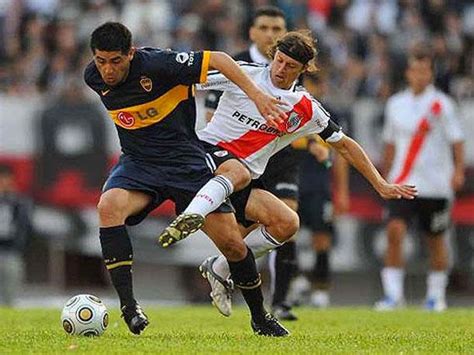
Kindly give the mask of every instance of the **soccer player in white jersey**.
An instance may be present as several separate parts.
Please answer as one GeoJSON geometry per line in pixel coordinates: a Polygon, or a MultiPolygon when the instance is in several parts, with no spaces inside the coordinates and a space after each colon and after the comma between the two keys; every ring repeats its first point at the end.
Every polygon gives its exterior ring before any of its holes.
{"type": "Polygon", "coordinates": [[[447,283],[447,274],[448,260],[444,234],[450,222],[450,209],[455,191],[461,188],[464,182],[464,160],[462,131],[453,101],[445,94],[433,86],[433,61],[428,48],[417,47],[408,58],[406,73],[408,88],[392,96],[387,102],[383,137],[385,142],[384,161],[384,172],[388,174],[388,180],[395,183],[416,184],[420,196],[414,201],[388,201],[388,222],[387,226],[388,246],[385,256],[385,266],[380,273],[385,297],[374,305],[377,310],[392,310],[404,304],[404,278],[402,245],[409,222],[417,219],[422,233],[427,236],[430,260],[430,270],[427,277],[427,288],[425,306],[428,310],[441,311],[446,308],[445,292],[447,283]]]}
{"type": "MultiPolygon", "coordinates": [[[[361,147],[353,140],[343,134],[339,126],[332,121],[322,106],[302,88],[296,88],[295,83],[298,76],[314,64],[316,50],[313,38],[306,32],[289,32],[280,39],[273,48],[273,60],[269,66],[242,63],[241,67],[256,81],[263,90],[288,104],[286,121],[275,126],[269,125],[261,116],[246,95],[233,85],[218,72],[209,72],[207,83],[196,87],[200,89],[215,89],[224,91],[213,119],[198,135],[203,142],[208,153],[209,163],[216,168],[215,174],[225,180],[234,188],[218,200],[217,195],[212,197],[212,203],[217,207],[234,191],[239,191],[231,196],[238,220],[249,219],[262,224],[247,235],[245,242],[257,258],[280,245],[294,234],[294,225],[281,211],[288,211],[287,216],[297,215],[282,202],[266,191],[258,188],[258,178],[264,171],[267,163],[271,156],[298,138],[311,134],[318,134],[348,160],[372,185],[382,198],[386,199],[399,198],[413,199],[416,195],[416,190],[413,186],[387,183],[377,171],[361,147]],[[287,222],[274,229],[270,222],[278,223],[280,217],[287,222]]],[[[201,269],[213,289],[211,295],[218,309],[225,315],[230,315],[229,297],[225,297],[230,288],[228,284],[229,271],[224,257],[213,257],[202,264],[201,269]]],[[[187,234],[182,224],[172,223],[161,236],[160,243],[166,246],[185,238],[187,234]]],[[[189,206],[195,211],[201,204],[208,208],[203,199],[199,192],[189,206]]],[[[187,211],[176,219],[182,221],[187,211]]]]}

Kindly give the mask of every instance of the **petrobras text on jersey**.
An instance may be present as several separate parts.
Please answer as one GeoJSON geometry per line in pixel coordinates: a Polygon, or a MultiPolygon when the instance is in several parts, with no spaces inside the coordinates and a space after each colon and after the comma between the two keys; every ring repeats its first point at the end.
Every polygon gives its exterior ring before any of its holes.
{"type": "Polygon", "coordinates": [[[237,119],[240,122],[255,129],[256,130],[263,131],[267,133],[272,134],[279,136],[281,136],[285,135],[285,132],[283,132],[274,127],[268,125],[268,124],[260,122],[257,120],[246,115],[245,115],[238,111],[234,111],[232,115],[232,117],[237,119]]]}

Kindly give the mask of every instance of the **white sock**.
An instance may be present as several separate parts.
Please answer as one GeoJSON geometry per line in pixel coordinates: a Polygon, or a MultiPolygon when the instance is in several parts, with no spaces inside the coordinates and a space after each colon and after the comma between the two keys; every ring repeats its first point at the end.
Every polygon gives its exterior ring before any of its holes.
{"type": "MultiPolygon", "coordinates": [[[[245,243],[253,253],[256,259],[266,254],[272,250],[283,244],[279,242],[267,232],[264,226],[259,226],[259,227],[250,232],[245,238],[244,241],[245,243]]],[[[229,278],[230,272],[229,267],[226,258],[222,255],[220,255],[213,264],[213,271],[220,276],[225,279],[229,278]]]]}
{"type": "Polygon", "coordinates": [[[232,183],[229,179],[222,175],[217,175],[206,183],[197,193],[183,213],[196,213],[205,216],[217,209],[226,199],[226,198],[232,194],[234,188],[232,183]]]}
{"type": "Polygon", "coordinates": [[[404,270],[400,268],[388,267],[382,268],[381,275],[382,283],[384,291],[385,296],[390,298],[397,302],[401,301],[404,297],[404,270]]]}
{"type": "Polygon", "coordinates": [[[447,271],[429,271],[427,278],[427,293],[426,295],[427,299],[434,299],[439,300],[437,299],[445,300],[445,296],[447,284],[447,271]]]}
{"type": "Polygon", "coordinates": [[[283,244],[278,241],[272,236],[270,234],[263,225],[261,225],[252,231],[245,237],[244,242],[250,249],[253,253],[255,258],[259,258],[283,244]]]}

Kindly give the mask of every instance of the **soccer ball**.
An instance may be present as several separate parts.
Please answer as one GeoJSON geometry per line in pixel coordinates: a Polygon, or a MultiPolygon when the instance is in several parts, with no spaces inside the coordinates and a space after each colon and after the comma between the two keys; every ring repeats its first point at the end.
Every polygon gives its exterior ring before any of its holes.
{"type": "Polygon", "coordinates": [[[62,311],[61,318],[61,322],[64,330],[71,335],[98,336],[100,335],[107,329],[109,318],[106,307],[98,297],[87,294],[80,294],[69,299],[66,303],[62,311]]]}

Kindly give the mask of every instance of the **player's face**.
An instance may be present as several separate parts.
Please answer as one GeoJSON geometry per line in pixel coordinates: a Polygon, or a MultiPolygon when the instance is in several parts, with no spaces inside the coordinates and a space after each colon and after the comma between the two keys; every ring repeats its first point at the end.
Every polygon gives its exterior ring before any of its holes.
{"type": "Polygon", "coordinates": [[[255,21],[254,25],[250,28],[249,35],[250,40],[255,43],[258,49],[262,54],[266,55],[269,48],[273,45],[275,41],[285,33],[286,33],[286,26],[285,19],[281,17],[259,16],[255,21]]]}
{"type": "Polygon", "coordinates": [[[406,72],[407,81],[411,89],[416,93],[420,93],[431,83],[433,78],[433,74],[431,65],[431,61],[428,59],[420,60],[411,60],[408,65],[406,72]]]}
{"type": "Polygon", "coordinates": [[[13,176],[10,174],[0,174],[0,193],[8,192],[13,190],[13,176]]]}
{"type": "Polygon", "coordinates": [[[128,74],[130,66],[130,63],[133,58],[134,52],[133,47],[128,54],[124,54],[120,51],[107,51],[95,50],[94,57],[94,61],[97,68],[101,76],[105,83],[109,86],[114,86],[120,83],[125,79],[128,74]]]}
{"type": "Polygon", "coordinates": [[[289,89],[293,83],[304,70],[304,65],[296,60],[277,50],[271,65],[271,79],[273,84],[277,87],[283,89],[289,89]]]}

